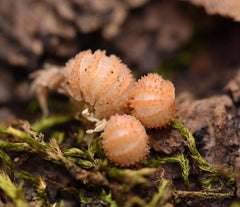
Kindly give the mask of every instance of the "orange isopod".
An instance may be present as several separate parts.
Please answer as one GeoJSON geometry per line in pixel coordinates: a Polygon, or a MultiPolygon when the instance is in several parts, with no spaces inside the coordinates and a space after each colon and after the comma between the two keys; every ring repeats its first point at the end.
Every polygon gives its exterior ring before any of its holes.
{"type": "Polygon", "coordinates": [[[64,74],[65,80],[64,85],[71,97],[77,102],[84,101],[89,104],[89,110],[93,109],[95,117],[101,119],[108,118],[112,115],[117,113],[122,114],[129,112],[129,106],[128,102],[130,93],[135,81],[130,71],[126,65],[122,63],[120,59],[114,55],[106,56],[106,51],[97,50],[93,53],[89,50],[78,53],[74,58],[70,59],[66,65],[64,74]]]}
{"type": "Polygon", "coordinates": [[[115,115],[111,116],[103,133],[101,134],[103,138],[103,147],[105,151],[106,155],[111,161],[117,165],[122,167],[135,165],[143,160],[149,152],[148,140],[148,136],[146,133],[145,129],[139,121],[135,117],[128,115],[115,115]]]}
{"type": "Polygon", "coordinates": [[[174,118],[175,112],[175,89],[173,85],[170,81],[163,79],[160,75],[153,73],[147,74],[149,75],[144,76],[135,84],[135,88],[132,92],[131,97],[130,104],[133,109],[132,114],[138,119],[139,119],[144,126],[151,128],[155,127],[155,128],[159,127],[160,128],[166,126],[174,118]]]}

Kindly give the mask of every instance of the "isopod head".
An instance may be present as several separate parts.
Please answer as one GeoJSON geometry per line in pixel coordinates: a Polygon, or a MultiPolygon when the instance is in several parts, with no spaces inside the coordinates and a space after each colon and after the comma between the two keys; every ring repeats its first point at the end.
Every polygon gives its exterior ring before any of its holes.
{"type": "Polygon", "coordinates": [[[140,120],[143,125],[150,128],[155,128],[159,127],[160,128],[166,126],[174,118],[175,112],[175,89],[173,85],[170,81],[164,79],[158,74],[151,73],[146,76],[144,76],[136,83],[135,87],[132,92],[130,103],[133,110],[132,112],[135,117],[140,120]]]}
{"type": "Polygon", "coordinates": [[[115,115],[111,116],[103,133],[101,134],[103,138],[103,147],[107,157],[114,163],[119,166],[124,167],[135,165],[145,159],[149,151],[148,142],[148,137],[146,133],[145,129],[142,125],[137,119],[132,116],[126,115],[115,115]]]}

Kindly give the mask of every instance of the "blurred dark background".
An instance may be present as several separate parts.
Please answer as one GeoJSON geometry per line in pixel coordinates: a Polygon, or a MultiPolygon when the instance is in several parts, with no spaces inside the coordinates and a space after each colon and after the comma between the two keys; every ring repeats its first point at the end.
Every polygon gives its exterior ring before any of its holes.
{"type": "Polygon", "coordinates": [[[13,116],[24,118],[28,117],[29,107],[33,98],[29,91],[30,80],[29,73],[42,68],[45,63],[49,63],[63,66],[67,60],[82,50],[90,49],[94,51],[98,49],[107,50],[108,55],[114,53],[133,70],[133,74],[137,77],[148,72],[157,72],[165,78],[170,79],[175,84],[177,95],[185,91],[191,92],[195,98],[202,98],[221,93],[224,86],[235,74],[240,65],[240,26],[230,18],[225,18],[218,15],[208,15],[204,8],[195,6],[188,2],[173,0],[71,0],[43,0],[39,1],[31,0],[0,0],[0,122],[4,122],[13,116]]]}

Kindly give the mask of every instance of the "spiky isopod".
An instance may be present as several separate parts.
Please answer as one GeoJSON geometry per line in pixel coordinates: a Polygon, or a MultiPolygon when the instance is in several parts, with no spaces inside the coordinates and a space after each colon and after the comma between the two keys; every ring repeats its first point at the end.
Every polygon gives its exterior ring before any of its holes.
{"type": "Polygon", "coordinates": [[[135,118],[131,116],[127,115],[114,115],[116,116],[111,116],[103,133],[101,134],[103,138],[103,147],[105,151],[107,157],[114,163],[122,167],[135,165],[137,163],[141,161],[145,158],[149,151],[148,142],[148,137],[146,133],[145,129],[139,121],[135,118]]]}
{"type": "Polygon", "coordinates": [[[128,104],[129,96],[130,92],[133,87],[134,80],[129,70],[125,64],[121,63],[121,60],[114,55],[106,56],[106,52],[98,50],[93,53],[89,50],[78,53],[76,57],[72,59],[66,64],[64,78],[65,76],[65,87],[70,95],[74,100],[78,102],[83,101],[87,103],[90,111],[94,112],[95,117],[101,119],[108,118],[112,115],[117,113],[122,114],[129,112],[129,108],[128,104]]]}
{"type": "Polygon", "coordinates": [[[138,119],[139,119],[144,126],[151,128],[155,127],[155,128],[159,127],[160,128],[165,126],[174,118],[175,112],[175,89],[173,85],[170,81],[164,79],[157,74],[150,73],[146,76],[142,77],[136,84],[131,96],[132,100],[130,100],[130,104],[133,109],[132,114],[138,119]]]}

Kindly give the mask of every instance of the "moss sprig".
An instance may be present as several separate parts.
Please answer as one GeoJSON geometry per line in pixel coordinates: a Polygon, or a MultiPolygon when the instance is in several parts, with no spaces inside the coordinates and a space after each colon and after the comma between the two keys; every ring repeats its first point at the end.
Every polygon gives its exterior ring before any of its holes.
{"type": "Polygon", "coordinates": [[[222,193],[218,192],[206,191],[183,191],[177,190],[179,191],[175,191],[175,195],[177,199],[178,197],[185,198],[183,197],[189,198],[197,198],[197,197],[206,199],[217,198],[229,198],[234,196],[234,193],[232,192],[222,193]]]}
{"type": "Polygon", "coordinates": [[[17,174],[17,175],[22,178],[29,181],[30,182],[36,185],[36,197],[35,195],[34,200],[38,200],[42,201],[42,206],[45,207],[49,207],[50,205],[50,203],[47,196],[46,189],[47,185],[46,183],[41,177],[32,175],[31,173],[24,171],[22,171],[17,174]]]}
{"type": "Polygon", "coordinates": [[[157,206],[158,202],[162,203],[160,204],[159,205],[161,206],[165,204],[171,196],[172,193],[171,193],[170,189],[167,189],[167,185],[169,184],[169,181],[165,179],[163,179],[161,184],[160,186],[159,184],[158,193],[154,195],[151,201],[148,205],[148,207],[153,207],[157,206]]]}
{"type": "Polygon", "coordinates": [[[84,204],[88,204],[88,202],[84,195],[84,193],[82,189],[80,189],[79,194],[80,202],[84,204]]]}
{"type": "Polygon", "coordinates": [[[105,202],[111,206],[109,207],[117,207],[117,206],[116,202],[112,199],[112,194],[110,190],[108,194],[107,193],[104,188],[101,188],[101,189],[97,197],[101,200],[105,202]]]}
{"type": "Polygon", "coordinates": [[[14,172],[13,165],[12,161],[10,157],[7,153],[0,149],[0,159],[1,159],[3,163],[7,174],[11,180],[12,182],[14,179],[14,172]]]}
{"type": "Polygon", "coordinates": [[[65,157],[73,157],[87,159],[93,161],[94,159],[92,157],[88,152],[88,150],[76,148],[70,148],[66,149],[63,153],[65,157]]]}
{"type": "Polygon", "coordinates": [[[125,207],[131,207],[136,206],[143,207],[147,207],[147,203],[141,198],[138,196],[132,196],[131,198],[130,196],[130,200],[129,198],[125,205],[125,207]]]}
{"type": "Polygon", "coordinates": [[[138,196],[133,196],[128,199],[126,203],[125,207],[139,206],[144,207],[152,207],[163,206],[167,203],[169,199],[172,195],[172,192],[170,188],[168,188],[169,181],[165,179],[164,178],[158,188],[158,192],[154,195],[149,203],[146,203],[143,199],[138,196]]]}
{"type": "Polygon", "coordinates": [[[180,154],[172,157],[164,157],[162,158],[158,157],[155,159],[151,160],[151,162],[145,161],[143,163],[144,166],[159,167],[160,164],[164,164],[172,162],[177,163],[179,163],[182,169],[182,175],[183,177],[186,190],[188,190],[190,185],[189,182],[189,178],[188,180],[190,168],[189,161],[184,154],[180,154]]]}
{"type": "MultiPolygon", "coordinates": [[[[29,133],[24,132],[12,127],[8,127],[8,128],[1,130],[0,129],[0,133],[8,134],[11,135],[17,140],[28,144],[31,149],[32,152],[36,153],[41,157],[46,160],[52,161],[53,162],[59,165],[64,165],[69,171],[77,180],[81,180],[85,183],[89,182],[93,182],[98,183],[100,180],[101,182],[106,179],[99,173],[98,173],[87,171],[78,166],[64,156],[59,147],[55,139],[51,139],[49,143],[45,143],[42,139],[42,137],[39,137],[32,131],[29,133]],[[28,134],[34,134],[34,137],[30,135],[28,134]],[[96,180],[93,179],[98,179],[96,180]]],[[[31,130],[31,127],[29,126],[28,130],[31,130]]]]}
{"type": "Polygon", "coordinates": [[[51,136],[52,137],[54,137],[57,141],[58,145],[60,145],[64,142],[65,134],[64,132],[56,131],[54,131],[51,136]]]}
{"type": "Polygon", "coordinates": [[[28,205],[26,200],[24,196],[24,192],[21,183],[17,188],[6,173],[5,175],[3,172],[0,172],[0,187],[12,200],[16,207],[27,207],[28,205]]]}
{"type": "Polygon", "coordinates": [[[105,171],[107,177],[110,178],[126,183],[129,185],[129,189],[136,185],[142,185],[149,186],[149,180],[144,176],[148,176],[156,172],[158,170],[155,168],[143,168],[138,170],[126,169],[120,169],[113,167],[115,168],[110,168],[105,171]]]}
{"type": "MultiPolygon", "coordinates": [[[[214,167],[204,160],[198,150],[197,151],[195,140],[193,136],[189,130],[184,126],[180,120],[176,120],[171,122],[171,127],[175,129],[179,130],[182,135],[186,139],[189,150],[193,159],[198,162],[199,165],[198,165],[201,170],[209,172],[217,176],[218,175],[223,175],[222,171],[215,167],[214,167]]],[[[232,178],[232,174],[229,174],[228,178],[232,178]]],[[[226,173],[225,176],[227,176],[226,173]]]]}
{"type": "Polygon", "coordinates": [[[0,140],[0,148],[1,148],[12,151],[19,152],[30,152],[31,150],[31,146],[30,148],[29,144],[25,143],[17,143],[4,141],[0,140]]]}

